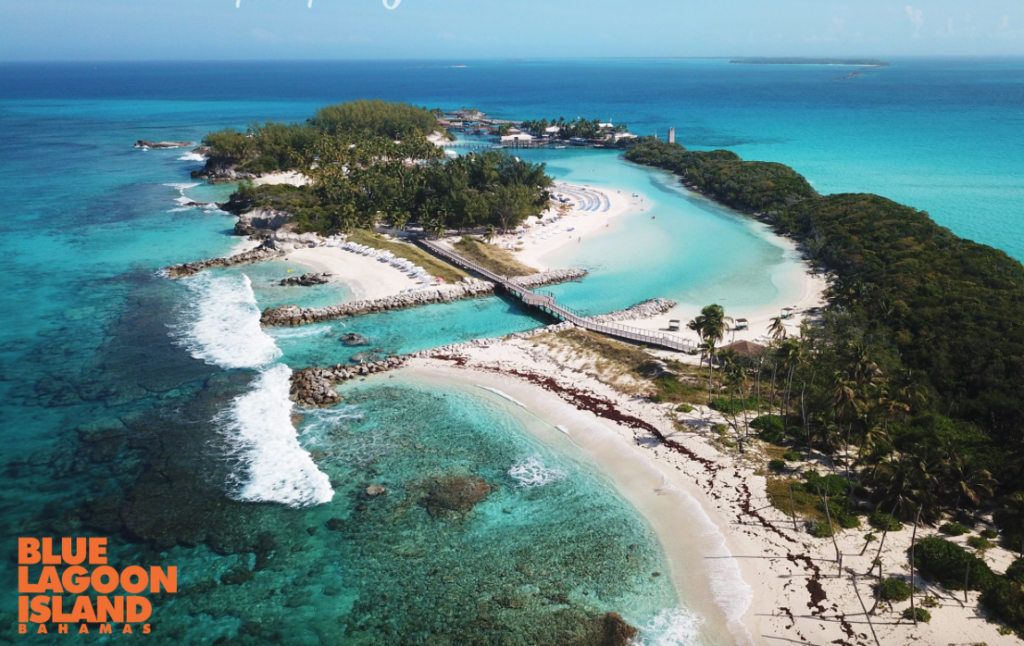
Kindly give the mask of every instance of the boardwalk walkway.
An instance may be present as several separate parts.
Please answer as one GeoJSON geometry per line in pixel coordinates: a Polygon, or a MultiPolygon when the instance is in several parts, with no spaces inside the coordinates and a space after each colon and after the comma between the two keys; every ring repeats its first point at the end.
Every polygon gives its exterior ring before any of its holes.
{"type": "Polygon", "coordinates": [[[468,260],[435,242],[420,238],[417,242],[431,252],[458,266],[471,271],[503,287],[507,293],[517,298],[526,305],[539,310],[558,320],[571,322],[578,327],[619,339],[682,352],[693,352],[698,347],[692,341],[668,334],[626,326],[616,323],[601,323],[593,321],[587,316],[566,306],[558,304],[553,294],[549,293],[532,291],[517,284],[505,276],[496,274],[468,260]]]}

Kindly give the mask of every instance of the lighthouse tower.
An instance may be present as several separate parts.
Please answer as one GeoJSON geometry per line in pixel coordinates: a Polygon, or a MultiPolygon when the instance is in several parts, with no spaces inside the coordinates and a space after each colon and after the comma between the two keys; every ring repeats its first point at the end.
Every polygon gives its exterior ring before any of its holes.
{"type": "Polygon", "coordinates": [[[676,135],[675,137],[676,132],[674,127],[670,127],[668,133],[668,143],[675,143],[676,139],[676,135]]]}

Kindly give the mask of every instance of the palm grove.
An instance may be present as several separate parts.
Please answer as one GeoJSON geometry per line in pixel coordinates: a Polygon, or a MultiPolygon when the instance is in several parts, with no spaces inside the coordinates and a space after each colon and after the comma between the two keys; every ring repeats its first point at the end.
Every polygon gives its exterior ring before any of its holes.
{"type": "Polygon", "coordinates": [[[431,133],[443,133],[432,111],[408,105],[376,101],[358,101],[321,108],[312,119],[300,124],[267,123],[250,126],[247,133],[231,129],[211,133],[202,141],[208,155],[207,170],[232,169],[234,178],[278,171],[300,170],[313,180],[309,187],[243,184],[231,202],[238,211],[262,206],[289,211],[300,230],[324,233],[374,227],[385,223],[401,228],[415,223],[432,232],[492,227],[508,231],[545,208],[552,179],[545,174],[543,164],[532,164],[494,150],[446,160],[443,149],[427,139],[431,133]]]}
{"type": "MultiPolygon", "coordinates": [[[[786,338],[780,319],[770,329],[777,340],[760,359],[720,356],[721,380],[729,391],[744,393],[761,409],[760,393],[768,393],[768,412],[750,422],[763,438],[790,448],[787,459],[812,448],[832,457],[833,473],[823,478],[810,471],[798,487],[817,497],[830,522],[811,527],[820,535],[831,534],[833,526],[855,527],[857,509],[875,509],[870,521],[885,532],[903,522],[943,523],[943,532],[961,525],[968,531],[980,517],[991,514],[1007,546],[1024,554],[1024,367],[1024,266],[1001,251],[960,238],[934,223],[927,214],[875,195],[851,194],[819,196],[800,174],[781,164],[744,161],[729,151],[695,152],[676,144],[645,142],[626,153],[629,160],[674,171],[687,185],[731,206],[756,214],[782,234],[799,239],[814,262],[835,276],[820,324],[804,326],[798,338],[786,338]]],[[[1018,630],[1024,628],[1024,559],[1003,576],[993,575],[980,557],[943,539],[925,539],[914,554],[916,568],[948,586],[982,590],[984,604],[1018,630]]],[[[728,323],[720,307],[711,306],[689,325],[703,338],[706,352],[713,355],[728,323]]],[[[983,552],[987,538],[975,536],[971,543],[983,552]]]]}

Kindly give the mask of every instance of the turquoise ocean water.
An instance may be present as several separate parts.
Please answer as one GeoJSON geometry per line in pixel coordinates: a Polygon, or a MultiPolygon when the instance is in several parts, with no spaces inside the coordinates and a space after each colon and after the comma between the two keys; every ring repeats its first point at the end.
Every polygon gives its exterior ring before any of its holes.
{"type": "MultiPolygon", "coordinates": [[[[460,68],[434,63],[0,65],[0,154],[6,230],[0,241],[7,277],[0,317],[0,419],[5,450],[0,460],[3,577],[12,582],[11,556],[16,535],[110,535],[118,561],[179,565],[182,593],[156,601],[154,639],[162,643],[538,643],[579,638],[602,612],[616,611],[644,630],[644,643],[728,643],[728,635],[692,632],[699,620],[686,612],[686,599],[705,591],[678,591],[651,573],[668,567],[647,523],[571,443],[538,441],[532,420],[486,392],[415,380],[382,380],[346,387],[344,408],[295,416],[287,401],[287,375],[293,368],[347,360],[353,352],[336,341],[342,331],[358,331],[386,352],[403,352],[535,327],[543,323],[498,297],[367,317],[303,329],[260,330],[258,309],[287,302],[316,306],[352,297],[346,291],[281,289],[275,283],[289,267],[276,263],[171,282],[154,273],[162,266],[230,252],[232,219],[215,210],[177,208],[183,194],[200,201],[223,199],[231,189],[192,184],[187,173],[200,165],[180,151],[135,151],[135,139],[197,140],[210,129],[267,119],[301,120],[323,103],[375,96],[443,107],[474,106],[505,117],[593,116],[627,123],[641,135],[675,126],[681,143],[698,148],[730,147],[744,157],[790,163],[823,191],[873,191],[922,209],[956,232],[1024,258],[1020,205],[1024,192],[1024,60],[903,60],[848,81],[844,67],[734,66],[722,61],[484,62],[460,68]],[[439,483],[467,482],[485,480],[490,494],[469,513],[431,515],[429,502],[439,483]],[[388,487],[386,496],[369,500],[359,493],[370,483],[388,487]]],[[[654,222],[643,214],[564,260],[593,269],[592,277],[556,290],[568,303],[596,314],[659,295],[698,304],[715,300],[740,309],[780,298],[773,277],[791,266],[786,252],[746,219],[680,190],[666,175],[629,166],[608,153],[531,153],[561,179],[643,193],[660,216],[654,222]]],[[[0,599],[1,639],[13,639],[14,585],[0,599]]]]}

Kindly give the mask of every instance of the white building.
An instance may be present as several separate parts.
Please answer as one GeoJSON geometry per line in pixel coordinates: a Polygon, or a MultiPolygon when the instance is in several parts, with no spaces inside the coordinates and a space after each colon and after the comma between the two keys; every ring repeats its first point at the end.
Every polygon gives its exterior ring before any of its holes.
{"type": "Polygon", "coordinates": [[[509,134],[501,137],[501,144],[527,144],[532,142],[533,136],[529,134],[520,132],[516,134],[509,134]]]}

